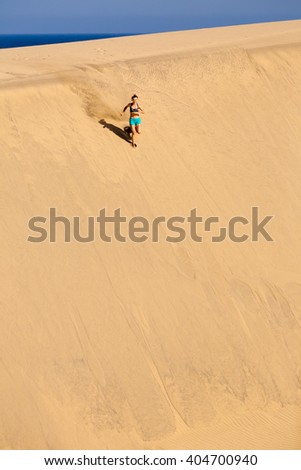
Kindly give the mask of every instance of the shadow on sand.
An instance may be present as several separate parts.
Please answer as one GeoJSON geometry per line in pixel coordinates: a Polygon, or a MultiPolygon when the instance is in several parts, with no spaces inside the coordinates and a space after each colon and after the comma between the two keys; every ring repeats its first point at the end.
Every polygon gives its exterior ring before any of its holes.
{"type": "Polygon", "coordinates": [[[115,135],[129,143],[131,143],[131,130],[129,126],[127,126],[122,129],[112,124],[107,122],[105,119],[102,119],[98,121],[103,127],[108,129],[115,134],[115,135]]]}

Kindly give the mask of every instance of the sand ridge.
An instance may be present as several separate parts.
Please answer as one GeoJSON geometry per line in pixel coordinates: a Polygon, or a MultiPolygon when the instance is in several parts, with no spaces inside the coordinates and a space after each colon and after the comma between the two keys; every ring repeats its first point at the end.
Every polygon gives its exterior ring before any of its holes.
{"type": "Polygon", "coordinates": [[[0,258],[4,273],[1,285],[1,329],[4,333],[0,357],[0,448],[106,448],[300,448],[301,316],[300,185],[301,21],[135,37],[0,51],[1,180],[2,206],[0,258]],[[47,214],[50,206],[69,217],[80,215],[84,220],[105,206],[110,212],[119,207],[128,216],[184,215],[195,206],[205,216],[220,216],[223,223],[234,215],[250,216],[251,206],[258,206],[263,215],[275,215],[271,226],[274,242],[198,244],[189,239],[179,244],[156,243],[51,243],[32,244],[27,242],[29,217],[47,214]],[[133,150],[121,133],[128,120],[118,114],[135,91],[146,111],[138,149],[133,150]]]}

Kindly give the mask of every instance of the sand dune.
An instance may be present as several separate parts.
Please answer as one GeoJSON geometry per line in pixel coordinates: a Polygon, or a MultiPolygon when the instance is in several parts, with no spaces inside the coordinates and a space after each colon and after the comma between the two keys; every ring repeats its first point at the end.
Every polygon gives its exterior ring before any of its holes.
{"type": "Polygon", "coordinates": [[[170,448],[301,448],[300,400],[301,366],[301,250],[300,246],[301,172],[301,21],[153,35],[0,51],[1,234],[1,262],[3,270],[1,286],[0,423],[0,447],[9,449],[170,448]],[[119,207],[128,218],[139,214],[147,217],[185,215],[194,207],[204,216],[220,216],[223,223],[236,215],[249,217],[252,206],[258,206],[262,215],[275,215],[270,225],[274,241],[197,243],[188,238],[181,243],[105,243],[98,239],[91,243],[28,243],[28,220],[35,215],[47,216],[51,206],[64,216],[94,216],[103,206],[110,212],[119,207]],[[138,149],[132,149],[122,131],[128,120],[118,114],[135,91],[146,111],[138,149]]]}

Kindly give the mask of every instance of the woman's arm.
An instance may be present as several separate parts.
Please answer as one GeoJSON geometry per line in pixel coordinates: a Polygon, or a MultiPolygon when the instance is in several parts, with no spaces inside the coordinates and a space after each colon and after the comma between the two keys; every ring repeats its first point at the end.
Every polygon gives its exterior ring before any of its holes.
{"type": "Polygon", "coordinates": [[[138,104],[138,109],[144,114],[145,113],[141,106],[139,105],[138,104]]]}
{"type": "Polygon", "coordinates": [[[120,113],[121,117],[122,115],[127,109],[131,104],[132,103],[128,103],[124,108],[122,112],[120,113]]]}

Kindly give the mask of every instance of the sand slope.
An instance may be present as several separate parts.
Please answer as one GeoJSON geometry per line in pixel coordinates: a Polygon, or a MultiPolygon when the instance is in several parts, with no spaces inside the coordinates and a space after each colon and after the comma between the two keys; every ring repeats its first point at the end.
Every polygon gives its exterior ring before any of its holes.
{"type": "Polygon", "coordinates": [[[3,271],[1,286],[0,407],[0,448],[290,448],[301,449],[300,400],[301,366],[301,250],[300,246],[301,172],[301,22],[278,23],[134,37],[84,43],[0,51],[1,239],[1,264],[3,271]],[[270,226],[275,242],[198,244],[188,239],[181,244],[116,242],[29,244],[28,218],[38,215],[47,216],[51,206],[64,216],[95,216],[103,206],[110,212],[119,207],[126,216],[186,215],[195,206],[203,216],[219,215],[224,222],[234,215],[250,216],[251,206],[259,206],[261,214],[275,216],[270,226]],[[128,122],[118,114],[135,91],[146,111],[138,150],[133,150],[119,132],[128,122]]]}

